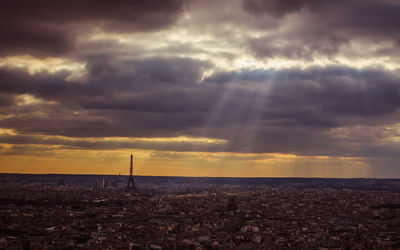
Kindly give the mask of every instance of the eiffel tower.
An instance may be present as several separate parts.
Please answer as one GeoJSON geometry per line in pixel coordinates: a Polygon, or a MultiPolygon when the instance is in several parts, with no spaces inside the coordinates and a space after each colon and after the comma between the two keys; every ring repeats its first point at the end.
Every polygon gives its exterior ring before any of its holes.
{"type": "Polygon", "coordinates": [[[130,174],[127,187],[126,190],[127,191],[131,191],[136,192],[136,188],[134,183],[133,172],[133,156],[131,153],[130,168],[130,174]]]}

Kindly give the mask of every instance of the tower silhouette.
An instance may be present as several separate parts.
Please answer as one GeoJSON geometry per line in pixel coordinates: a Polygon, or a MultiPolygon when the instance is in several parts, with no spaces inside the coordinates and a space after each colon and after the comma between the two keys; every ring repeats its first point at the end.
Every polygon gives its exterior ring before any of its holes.
{"type": "Polygon", "coordinates": [[[133,172],[133,156],[131,153],[130,166],[130,173],[128,183],[126,190],[127,191],[136,191],[136,188],[134,183],[133,172]]]}

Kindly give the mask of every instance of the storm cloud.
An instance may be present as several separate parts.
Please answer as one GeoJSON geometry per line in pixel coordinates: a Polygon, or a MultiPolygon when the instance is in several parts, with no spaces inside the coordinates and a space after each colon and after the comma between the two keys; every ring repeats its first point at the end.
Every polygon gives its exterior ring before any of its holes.
{"type": "Polygon", "coordinates": [[[179,0],[159,1],[126,1],[122,0],[114,1],[94,1],[90,0],[76,1],[61,1],[57,2],[46,0],[32,1],[19,0],[15,1],[6,1],[2,3],[2,7],[0,11],[0,16],[3,20],[0,25],[0,35],[2,38],[0,42],[0,54],[23,54],[25,53],[42,56],[51,55],[62,55],[72,51],[76,46],[77,38],[81,35],[95,31],[97,29],[114,32],[127,32],[150,31],[164,28],[172,24],[183,10],[183,1],[179,0]]]}
{"type": "Polygon", "coordinates": [[[32,149],[36,154],[41,152],[40,148],[71,150],[153,150],[157,154],[175,154],[172,152],[252,154],[284,154],[302,157],[360,157],[365,164],[389,163],[392,173],[395,160],[400,154],[400,59],[400,32],[400,5],[397,1],[359,0],[341,1],[293,0],[289,1],[267,0],[203,1],[199,0],[140,1],[17,1],[4,1],[0,14],[3,21],[0,25],[0,144],[3,155],[25,153],[32,149]]]}
{"type": "MultiPolygon", "coordinates": [[[[153,58],[145,60],[117,62],[113,65],[97,61],[93,65],[88,64],[89,75],[85,82],[67,81],[68,73],[63,71],[57,75],[43,73],[32,75],[20,71],[3,69],[0,73],[1,91],[12,96],[28,94],[42,101],[37,103],[16,105],[3,108],[1,114],[10,117],[0,120],[0,127],[16,129],[19,133],[35,133],[77,137],[84,136],[107,137],[120,136],[124,137],[181,136],[208,137],[228,140],[225,148],[214,148],[208,150],[244,152],[288,152],[300,154],[318,154],[322,152],[335,156],[338,152],[357,156],[366,152],[359,152],[362,142],[355,151],[348,150],[346,143],[353,138],[344,139],[331,131],[338,128],[365,125],[377,128],[397,123],[400,104],[400,77],[392,72],[381,70],[357,70],[349,68],[320,68],[280,70],[246,70],[230,72],[218,72],[206,78],[201,78],[202,72],[209,68],[210,64],[206,62],[186,59],[168,59],[153,58]]],[[[373,138],[369,138],[371,145],[376,144],[373,138]]],[[[188,146],[186,150],[194,150],[188,146]]]]}
{"type": "Polygon", "coordinates": [[[264,57],[279,56],[290,58],[305,58],[309,59],[319,54],[330,56],[339,52],[342,47],[348,45],[352,42],[361,40],[368,43],[374,44],[385,42],[393,43],[393,46],[398,47],[400,39],[397,28],[400,24],[400,20],[397,15],[400,11],[400,4],[395,1],[363,1],[357,0],[332,2],[328,1],[300,0],[289,1],[261,0],[243,0],[243,6],[245,10],[253,15],[258,16],[268,15],[282,20],[284,24],[291,20],[295,22],[270,35],[249,38],[247,41],[250,49],[258,56],[264,57]]]}

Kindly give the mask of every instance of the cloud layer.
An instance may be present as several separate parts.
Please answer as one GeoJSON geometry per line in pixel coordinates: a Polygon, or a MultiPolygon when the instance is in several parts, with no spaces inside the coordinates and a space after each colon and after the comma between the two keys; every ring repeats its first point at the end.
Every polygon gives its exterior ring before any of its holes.
{"type": "Polygon", "coordinates": [[[85,33],[100,30],[117,32],[152,31],[166,27],[173,23],[183,9],[183,1],[178,0],[158,1],[127,1],[123,0],[111,1],[95,1],[91,0],[77,1],[63,1],[57,2],[46,0],[40,0],[35,2],[24,0],[19,0],[15,1],[7,1],[1,6],[0,15],[4,21],[0,24],[0,35],[2,38],[0,42],[0,53],[5,54],[13,54],[26,53],[43,56],[48,55],[62,55],[72,51],[77,45],[77,39],[79,35],[85,35],[85,33]]]}
{"type": "Polygon", "coordinates": [[[400,104],[400,83],[398,75],[382,70],[356,70],[349,68],[320,68],[280,70],[259,70],[217,73],[201,81],[201,73],[209,66],[205,62],[186,59],[167,59],[154,58],[140,61],[123,61],[113,65],[97,62],[90,69],[85,83],[64,80],[68,73],[31,75],[26,72],[4,69],[0,72],[1,90],[5,99],[1,115],[9,116],[0,120],[0,127],[17,130],[22,133],[32,133],[58,135],[73,137],[111,137],[116,136],[149,137],[156,136],[167,137],[183,135],[197,137],[208,137],[228,140],[228,146],[212,149],[217,151],[291,153],[313,155],[335,155],[366,156],[371,148],[388,138],[351,134],[344,138],[340,136],[339,129],[363,126],[376,133],[384,126],[397,124],[400,104]],[[38,99],[28,104],[20,101],[24,94],[38,99]],[[350,143],[355,143],[357,147],[349,149],[350,143]],[[365,140],[371,140],[366,146],[365,140]]]}
{"type": "Polygon", "coordinates": [[[11,154],[40,151],[44,147],[78,150],[111,150],[132,149],[177,152],[193,152],[245,154],[284,154],[308,157],[359,157],[372,166],[388,163],[391,173],[400,173],[393,165],[400,153],[400,60],[400,37],[397,30],[400,25],[400,4],[396,1],[367,1],[355,0],[338,2],[307,0],[288,1],[268,0],[251,0],[233,1],[229,5],[223,1],[130,1],[80,1],[56,2],[42,0],[38,1],[7,1],[0,12],[3,21],[0,28],[0,144],[15,146],[11,154]],[[175,140],[184,136],[187,140],[175,140]]]}

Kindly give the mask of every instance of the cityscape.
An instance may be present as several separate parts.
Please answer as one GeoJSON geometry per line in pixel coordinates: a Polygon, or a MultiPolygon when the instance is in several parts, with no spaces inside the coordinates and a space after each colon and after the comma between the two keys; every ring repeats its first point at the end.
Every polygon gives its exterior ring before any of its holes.
{"type": "Polygon", "coordinates": [[[135,181],[137,188],[135,192],[127,191],[128,176],[106,176],[24,175],[2,174],[0,192],[0,248],[5,249],[398,249],[400,245],[400,180],[358,179],[347,180],[337,179],[324,180],[318,179],[263,178],[257,179],[224,178],[218,179],[206,178],[152,177],[136,176],[135,181]]]}

